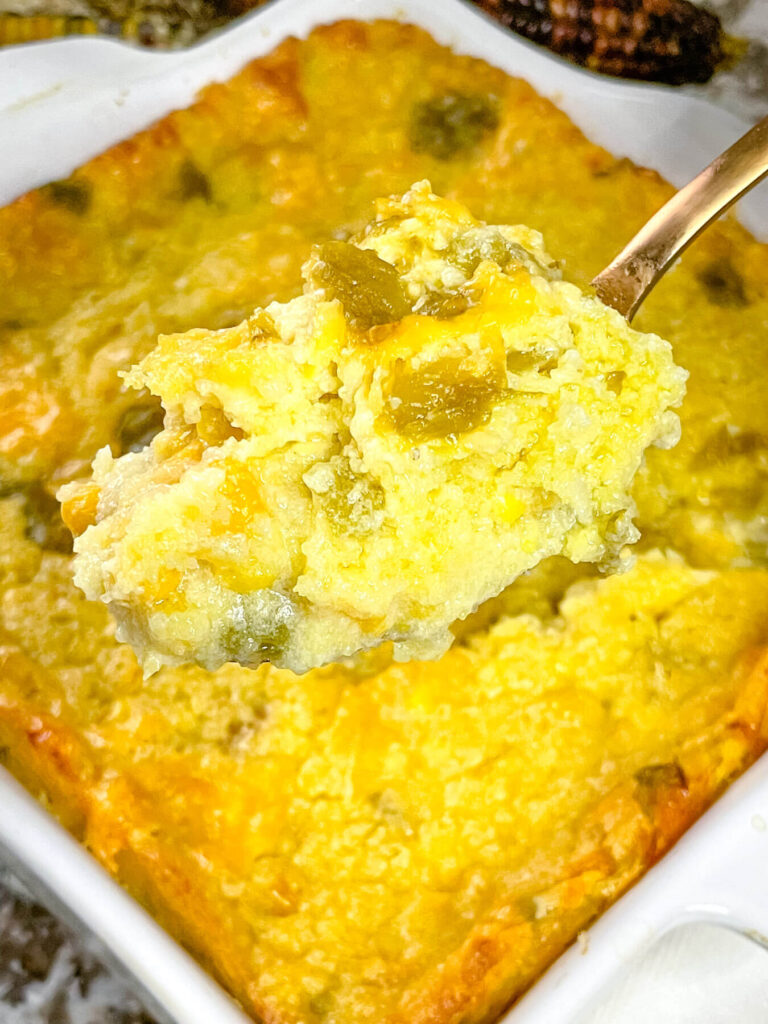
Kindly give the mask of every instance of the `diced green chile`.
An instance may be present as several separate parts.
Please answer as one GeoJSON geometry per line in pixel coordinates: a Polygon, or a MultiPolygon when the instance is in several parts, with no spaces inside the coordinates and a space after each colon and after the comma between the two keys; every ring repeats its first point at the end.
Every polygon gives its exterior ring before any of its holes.
{"type": "Polygon", "coordinates": [[[697,277],[705,289],[710,300],[718,306],[730,308],[741,308],[749,304],[745,291],[744,280],[728,260],[722,259],[710,264],[697,273],[697,277]]]}
{"type": "Polygon", "coordinates": [[[371,533],[377,526],[377,514],[384,508],[385,498],[383,489],[377,480],[354,473],[346,456],[340,455],[331,457],[330,463],[333,482],[330,488],[322,493],[315,492],[325,515],[338,530],[355,535],[361,536],[371,533]]]}
{"type": "Polygon", "coordinates": [[[163,426],[164,412],[159,400],[151,396],[147,396],[146,400],[138,404],[129,406],[121,415],[116,428],[116,440],[120,455],[130,452],[140,451],[150,443],[154,436],[159,433],[163,426]]]}
{"type": "Polygon", "coordinates": [[[416,104],[412,112],[409,130],[409,141],[414,152],[428,154],[439,160],[449,160],[457,155],[469,152],[486,136],[498,127],[499,119],[498,103],[495,98],[487,95],[451,92],[416,104]]]}
{"type": "Polygon", "coordinates": [[[186,159],[180,166],[178,174],[178,186],[177,195],[180,200],[187,201],[196,198],[200,198],[209,203],[212,198],[212,193],[209,179],[196,165],[191,159],[186,159]]]}
{"type": "Polygon", "coordinates": [[[647,814],[653,816],[661,798],[670,790],[686,791],[688,787],[688,781],[684,771],[678,762],[674,761],[658,764],[646,765],[635,773],[635,779],[637,783],[636,797],[647,814]]]}
{"type": "Polygon", "coordinates": [[[263,662],[272,661],[283,653],[290,640],[291,623],[296,612],[290,600],[272,589],[262,589],[249,594],[238,595],[238,602],[231,611],[220,635],[220,642],[226,653],[227,659],[245,666],[257,666],[263,662]]]}
{"type": "Polygon", "coordinates": [[[26,531],[27,536],[45,550],[53,551],[63,554],[71,554],[73,546],[73,539],[71,533],[62,520],[59,502],[38,482],[33,482],[24,492],[25,501],[26,531]]]}
{"type": "Polygon", "coordinates": [[[732,430],[726,425],[722,425],[707,438],[692,460],[692,468],[697,469],[704,469],[721,464],[731,459],[746,456],[755,456],[759,453],[764,455],[768,450],[768,437],[757,432],[751,431],[738,431],[732,430]]]}
{"type": "Polygon", "coordinates": [[[593,170],[593,177],[600,178],[612,176],[624,172],[636,173],[637,169],[630,159],[626,157],[615,158],[609,163],[593,170]]]}
{"type": "Polygon", "coordinates": [[[245,666],[254,666],[274,660],[283,652],[289,641],[289,627],[282,622],[271,634],[252,634],[231,626],[223,635],[223,645],[228,655],[229,660],[245,666]]]}
{"type": "Polygon", "coordinates": [[[612,371],[606,374],[606,386],[608,390],[617,395],[621,393],[626,377],[626,371],[612,371]]]}
{"type": "Polygon", "coordinates": [[[552,353],[535,349],[527,350],[520,350],[510,349],[506,356],[506,367],[513,374],[523,374],[533,372],[546,376],[557,366],[556,356],[552,353]]]}
{"type": "Polygon", "coordinates": [[[330,1012],[333,1007],[335,1000],[334,993],[330,990],[324,990],[311,996],[308,1001],[308,1007],[312,1014],[319,1018],[323,1018],[330,1012]]]}
{"type": "Polygon", "coordinates": [[[312,285],[323,290],[329,299],[338,299],[344,308],[345,315],[352,326],[360,330],[400,320],[411,312],[411,306],[402,281],[395,267],[383,260],[373,251],[360,249],[352,244],[340,241],[329,241],[315,248],[316,261],[310,275],[312,285]]]}
{"type": "Polygon", "coordinates": [[[471,307],[472,303],[470,296],[460,290],[434,290],[427,293],[414,311],[420,314],[433,316],[438,319],[449,319],[465,312],[471,307]]]}
{"type": "Polygon", "coordinates": [[[82,216],[89,211],[92,201],[92,185],[86,180],[66,179],[54,181],[45,186],[42,191],[53,203],[65,208],[74,214],[82,216]]]}
{"type": "Polygon", "coordinates": [[[645,765],[635,773],[635,780],[641,785],[653,788],[665,787],[686,788],[687,782],[684,771],[677,761],[645,765]]]}
{"type": "Polygon", "coordinates": [[[530,256],[522,246],[507,239],[499,231],[492,234],[469,231],[454,237],[446,251],[446,260],[470,277],[482,261],[491,261],[503,268],[514,260],[524,263],[530,256]]]}
{"type": "Polygon", "coordinates": [[[391,377],[387,397],[387,413],[394,427],[403,436],[419,441],[455,436],[474,430],[488,421],[494,404],[504,390],[504,382],[497,376],[479,376],[462,368],[460,358],[448,357],[422,366],[415,370],[406,367],[396,368],[391,377]]]}

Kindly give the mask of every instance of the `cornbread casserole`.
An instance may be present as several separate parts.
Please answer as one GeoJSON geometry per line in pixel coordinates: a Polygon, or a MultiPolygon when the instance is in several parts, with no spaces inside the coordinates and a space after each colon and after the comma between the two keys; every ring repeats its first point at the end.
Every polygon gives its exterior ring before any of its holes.
{"type": "Polygon", "coordinates": [[[117,374],[147,354],[159,333],[235,326],[255,308],[299,294],[301,266],[316,241],[348,238],[368,221],[375,196],[400,193],[422,178],[490,224],[529,223],[564,260],[564,277],[583,287],[672,191],[658,178],[589,144],[565,117],[525,85],[478,61],[454,56],[413,27],[345,22],[286,43],[226,84],[209,87],[198,104],[109,151],[67,179],[25,196],[0,213],[0,313],[1,634],[0,735],[6,763],[137,897],[261,1019],[272,1022],[489,1021],[516,997],[577,933],[639,876],[765,746],[767,610],[768,410],[764,397],[768,255],[733,221],[711,228],[658,287],[638,323],[671,340],[676,362],[690,371],[677,447],[650,451],[633,487],[642,552],[632,571],[600,580],[562,560],[549,560],[462,624],[455,644],[439,662],[391,663],[386,649],[300,678],[272,667],[166,668],[145,681],[131,649],[116,644],[107,608],[85,600],[73,585],[68,536],[52,496],[61,484],[86,475],[94,453],[108,441],[116,455],[142,445],[160,426],[156,402],[125,387],[117,374]]]}
{"type": "Polygon", "coordinates": [[[301,672],[392,640],[395,660],[440,656],[451,646],[451,626],[548,556],[564,555],[576,562],[619,563],[635,537],[628,491],[648,444],[670,447],[679,438],[679,418],[668,409],[682,400],[685,372],[674,366],[668,342],[632,330],[621,315],[561,279],[535,231],[479,224],[462,204],[436,198],[425,181],[401,198],[379,201],[375,220],[356,240],[318,245],[303,270],[305,293],[287,303],[273,303],[233,328],[166,336],[124,380],[159,397],[166,411],[164,428],[146,449],[114,459],[108,446],[96,455],[93,479],[61,488],[62,516],[77,532],[74,582],[92,599],[104,599],[116,616],[118,639],[130,641],[147,671],[193,661],[212,671],[228,661],[254,666],[266,661],[301,672]]]}

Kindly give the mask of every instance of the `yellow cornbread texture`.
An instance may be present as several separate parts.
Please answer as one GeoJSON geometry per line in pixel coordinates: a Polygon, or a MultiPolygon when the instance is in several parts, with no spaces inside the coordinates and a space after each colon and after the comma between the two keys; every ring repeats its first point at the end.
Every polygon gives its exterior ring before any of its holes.
{"type": "Polygon", "coordinates": [[[575,562],[619,563],[626,543],[636,539],[628,490],[649,443],[670,447],[679,437],[679,420],[668,408],[681,402],[685,372],[674,366],[668,342],[633,331],[619,314],[560,279],[537,234],[522,227],[480,225],[462,205],[431,195],[426,181],[401,198],[379,201],[375,220],[355,241],[320,244],[304,268],[305,294],[285,304],[274,303],[234,328],[167,336],[125,379],[161,398],[166,411],[165,426],[148,449],[114,459],[108,446],[96,458],[92,481],[62,488],[64,520],[98,493],[94,521],[76,541],[75,581],[91,599],[104,599],[118,619],[118,638],[132,643],[147,670],[193,661],[212,671],[230,660],[253,666],[265,661],[301,672],[392,640],[395,659],[440,656],[452,643],[451,625],[547,557],[563,554],[575,562]]]}
{"type": "MultiPolygon", "coordinates": [[[[142,446],[160,426],[157,402],[126,387],[118,374],[145,356],[161,333],[235,326],[257,308],[301,293],[300,269],[315,242],[348,238],[371,220],[373,200],[424,179],[490,224],[525,223],[542,233],[568,279],[584,287],[672,191],[657,177],[595,147],[530,87],[481,62],[453,55],[413,27],[346,22],[284,44],[231,81],[208,88],[197,104],[111,150],[61,182],[23,197],[0,213],[0,737],[4,761],[129,889],[260,1019],[275,1024],[442,1024],[493,1020],[599,912],[637,878],[766,745],[768,406],[765,400],[768,253],[732,221],[711,227],[658,287],[636,323],[670,340],[677,363],[689,371],[680,443],[671,450],[649,449],[633,489],[643,554],[624,575],[595,580],[566,560],[548,560],[460,625],[458,641],[439,662],[390,663],[386,650],[299,677],[273,667],[165,668],[146,681],[130,648],[116,643],[109,612],[73,586],[69,536],[52,495],[64,482],[87,476],[95,453],[107,443],[116,455],[142,446]]],[[[94,517],[85,497],[80,520],[94,517]]]]}

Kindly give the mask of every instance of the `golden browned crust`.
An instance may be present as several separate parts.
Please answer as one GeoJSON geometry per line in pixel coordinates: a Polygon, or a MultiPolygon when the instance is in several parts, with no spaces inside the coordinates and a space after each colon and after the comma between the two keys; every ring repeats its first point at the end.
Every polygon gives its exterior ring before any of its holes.
{"type": "Polygon", "coordinates": [[[651,455],[634,492],[647,545],[683,553],[644,558],[634,573],[563,594],[575,575],[558,564],[543,567],[464,627],[461,641],[436,665],[391,666],[386,652],[300,680],[272,669],[168,670],[144,684],[131,652],[115,644],[106,611],[77,597],[51,496],[60,482],[78,475],[104,442],[124,451],[157,428],[156,409],[123,390],[116,372],[145,353],[158,332],[231,325],[256,305],[295,294],[301,263],[315,239],[352,232],[370,216],[370,201],[425,177],[492,223],[530,222],[566,262],[566,275],[584,285],[671,191],[660,179],[589,144],[564,117],[525,85],[480,62],[453,56],[407,25],[339,23],[281,47],[182,111],[97,158],[63,183],[31,193],[0,212],[0,288],[9,301],[0,324],[0,390],[15,397],[0,410],[0,735],[6,761],[116,876],[260,1018],[268,1022],[491,1021],[610,902],[639,876],[766,745],[768,583],[761,520],[767,511],[768,410],[764,401],[764,325],[768,312],[768,260],[765,250],[731,222],[713,229],[659,288],[641,322],[669,339],[691,376],[679,447],[651,455]],[[497,127],[454,134],[439,125],[445,95],[493,98],[497,127]]]}
{"type": "MultiPolygon", "coordinates": [[[[553,887],[535,898],[548,901],[554,913],[537,922],[525,904],[508,904],[473,926],[462,945],[407,992],[391,1020],[423,1022],[485,1021],[500,1013],[600,912],[654,863],[728,784],[763,752],[768,742],[768,647],[746,651],[734,668],[735,696],[733,711],[716,729],[704,749],[694,749],[683,760],[647,766],[608,792],[580,822],[572,856],[553,887]]],[[[146,826],[157,828],[156,791],[138,793],[126,779],[100,780],[80,741],[52,718],[31,715],[22,708],[3,707],[0,735],[8,752],[7,765],[49,805],[131,892],[260,1018],[275,1023],[285,1019],[279,1008],[263,1003],[256,978],[248,970],[249,948],[238,928],[223,912],[222,903],[206,893],[206,879],[172,839],[136,842],[135,833],[146,826]]],[[[28,671],[15,654],[3,664],[6,672],[28,671]]],[[[194,780],[190,776],[188,795],[194,800],[194,780]]]]}

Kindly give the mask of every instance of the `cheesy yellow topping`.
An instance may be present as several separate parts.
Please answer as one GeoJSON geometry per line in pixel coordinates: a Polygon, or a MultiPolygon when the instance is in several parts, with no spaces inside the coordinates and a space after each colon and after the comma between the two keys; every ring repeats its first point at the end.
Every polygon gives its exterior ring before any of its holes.
{"type": "Polygon", "coordinates": [[[298,672],[392,641],[396,659],[436,658],[451,645],[450,626],[540,561],[554,555],[613,568],[627,565],[626,545],[637,538],[629,489],[648,445],[671,446],[680,427],[672,408],[682,400],[685,378],[665,340],[632,330],[620,315],[561,278],[538,233],[525,227],[487,226],[456,201],[439,199],[424,181],[401,198],[379,201],[375,220],[356,239],[317,245],[304,268],[304,294],[286,303],[273,303],[234,328],[161,337],[156,349],[125,376],[128,383],[159,396],[166,410],[165,428],[145,450],[115,459],[107,447],[95,458],[92,481],[63,488],[64,515],[77,531],[75,580],[88,597],[109,603],[124,637],[137,649],[146,670],[193,661],[213,670],[229,660],[252,666],[267,660],[298,672]]]}
{"type": "MultiPolygon", "coordinates": [[[[489,223],[527,223],[540,229],[570,278],[586,288],[590,279],[673,192],[659,177],[593,145],[529,86],[478,60],[450,53],[412,25],[345,21],[286,42],[201,98],[76,171],[68,180],[32,193],[0,212],[0,753],[4,764],[50,807],[111,873],[223,982],[254,1018],[282,1024],[491,1024],[582,931],[656,860],[768,743],[768,404],[765,399],[768,250],[728,217],[709,228],[654,290],[636,323],[670,340],[678,362],[689,370],[680,441],[672,450],[649,448],[633,487],[641,549],[633,570],[596,578],[591,566],[550,558],[453,628],[458,640],[441,660],[391,664],[390,646],[300,676],[271,666],[169,667],[144,680],[131,648],[117,643],[107,606],[87,600],[72,584],[71,539],[52,496],[63,482],[85,476],[97,450],[109,443],[115,455],[143,447],[163,423],[158,398],[125,386],[117,373],[144,358],[161,333],[236,326],[256,307],[295,297],[312,244],[362,231],[376,196],[403,192],[423,177],[489,223]]],[[[69,510],[81,531],[96,517],[100,489],[94,483],[69,510]]]]}

